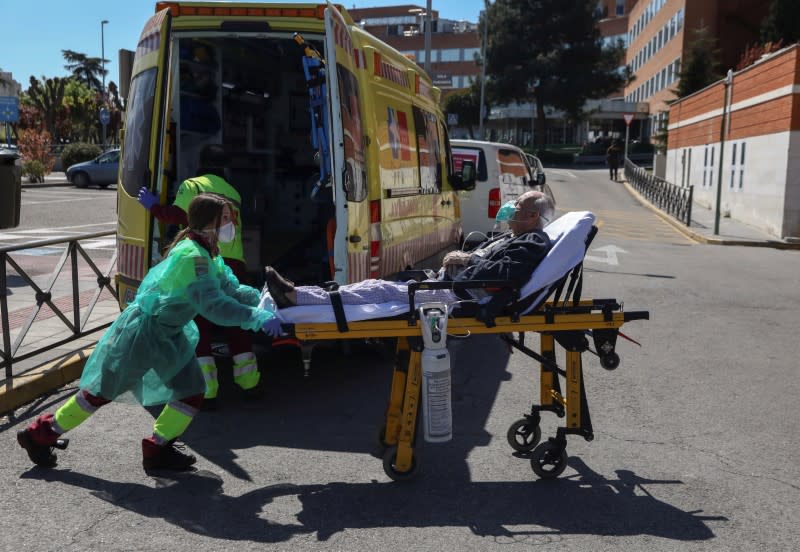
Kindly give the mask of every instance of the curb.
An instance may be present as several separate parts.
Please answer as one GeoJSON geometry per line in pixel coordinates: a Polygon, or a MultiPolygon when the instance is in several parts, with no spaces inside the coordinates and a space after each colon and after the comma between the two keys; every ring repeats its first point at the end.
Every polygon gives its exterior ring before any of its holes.
{"type": "Polygon", "coordinates": [[[0,415],[8,413],[32,401],[79,378],[86,362],[95,347],[91,347],[77,350],[61,358],[47,363],[14,377],[0,385],[0,415]]]}
{"type": "Polygon", "coordinates": [[[764,240],[740,240],[708,237],[694,231],[687,227],[684,223],[665,213],[653,205],[628,183],[628,181],[621,181],[631,195],[632,195],[645,206],[684,235],[689,238],[699,243],[714,245],[727,245],[757,247],[766,247],[785,250],[800,250],[800,243],[789,243],[780,241],[764,240]]]}

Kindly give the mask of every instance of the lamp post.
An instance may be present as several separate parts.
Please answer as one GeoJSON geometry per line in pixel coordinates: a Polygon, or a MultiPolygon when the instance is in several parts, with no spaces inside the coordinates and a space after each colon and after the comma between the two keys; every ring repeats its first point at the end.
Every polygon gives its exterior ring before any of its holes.
{"type": "Polygon", "coordinates": [[[424,30],[424,43],[425,59],[423,67],[426,73],[430,76],[431,37],[431,19],[430,21],[432,7],[431,4],[431,0],[427,0],[427,6],[425,11],[420,8],[413,8],[409,10],[409,13],[413,13],[422,19],[424,30]]]}
{"type": "MultiPolygon", "coordinates": [[[[105,108],[106,99],[105,78],[105,71],[104,64],[105,60],[104,55],[104,26],[110,22],[107,20],[101,20],[101,69],[102,85],[101,96],[102,108],[105,108]]],[[[102,145],[104,152],[106,147],[106,124],[101,124],[102,128],[102,145]]]]}
{"type": "Polygon", "coordinates": [[[719,235],[720,215],[721,192],[722,184],[722,175],[724,167],[723,163],[726,128],[726,123],[729,99],[729,92],[733,77],[732,70],[729,69],[724,82],[724,95],[723,106],[720,130],[720,149],[718,177],[714,226],[714,235],[719,235]]]}
{"type": "Polygon", "coordinates": [[[485,113],[484,115],[486,68],[486,53],[487,45],[488,23],[488,0],[485,0],[485,10],[483,10],[483,21],[484,27],[481,60],[481,82],[480,93],[479,116],[479,139],[484,140],[484,123],[485,113]]]}

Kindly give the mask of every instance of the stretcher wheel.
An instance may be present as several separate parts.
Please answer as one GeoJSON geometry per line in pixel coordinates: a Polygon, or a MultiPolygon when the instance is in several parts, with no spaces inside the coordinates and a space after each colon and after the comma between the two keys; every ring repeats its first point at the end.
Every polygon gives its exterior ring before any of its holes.
{"type": "Polygon", "coordinates": [[[507,432],[507,439],[510,446],[516,451],[526,453],[534,449],[541,439],[541,430],[538,424],[533,424],[528,418],[523,418],[518,420],[511,425],[507,432]]]}
{"type": "Polygon", "coordinates": [[[405,472],[400,472],[396,470],[395,465],[397,454],[397,446],[393,446],[388,448],[383,455],[383,467],[387,476],[394,481],[405,481],[411,479],[416,475],[418,468],[416,460],[416,457],[412,457],[411,468],[405,472]]]}
{"type": "Polygon", "coordinates": [[[542,479],[551,479],[559,476],[565,470],[567,463],[567,457],[566,450],[551,441],[547,441],[536,447],[532,454],[531,461],[531,465],[534,472],[542,479]]]}
{"type": "Polygon", "coordinates": [[[602,367],[608,370],[614,370],[619,366],[620,362],[620,358],[618,354],[614,353],[609,353],[611,354],[604,355],[600,357],[600,362],[602,367]]]}

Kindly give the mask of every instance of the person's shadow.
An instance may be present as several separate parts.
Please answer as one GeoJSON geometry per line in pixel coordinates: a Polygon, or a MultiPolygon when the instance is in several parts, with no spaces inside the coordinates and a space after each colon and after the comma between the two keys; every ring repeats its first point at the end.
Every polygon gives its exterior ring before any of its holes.
{"type": "Polygon", "coordinates": [[[80,487],[115,506],[151,518],[158,518],[196,534],[223,540],[243,540],[267,543],[285,542],[296,535],[314,533],[317,540],[324,541],[347,529],[423,527],[465,527],[478,536],[535,542],[541,538],[544,542],[556,536],[587,534],[610,536],[648,535],[681,541],[706,540],[715,536],[705,521],[716,520],[727,521],[725,517],[700,515],[700,511],[686,512],[654,497],[645,487],[660,484],[679,485],[683,482],[651,480],[626,470],[617,471],[618,479],[607,479],[588,468],[580,459],[571,458],[569,464],[579,473],[558,480],[522,482],[471,482],[458,478],[441,477],[420,482],[394,483],[351,483],[337,482],[321,485],[272,484],[236,497],[224,494],[220,477],[205,470],[155,478],[155,487],[134,483],[117,483],[65,470],[32,469],[21,476],[80,487]],[[295,497],[301,508],[287,524],[285,511],[281,511],[282,522],[269,521],[278,517],[278,512],[270,513],[270,505],[282,497],[295,497]]]}

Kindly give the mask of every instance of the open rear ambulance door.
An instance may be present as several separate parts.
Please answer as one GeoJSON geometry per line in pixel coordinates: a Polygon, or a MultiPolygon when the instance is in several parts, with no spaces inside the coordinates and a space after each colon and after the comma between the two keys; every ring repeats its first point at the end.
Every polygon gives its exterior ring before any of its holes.
{"type": "MultiPolygon", "coordinates": [[[[331,149],[331,174],[336,223],[333,252],[334,258],[334,280],[342,284],[352,280],[351,275],[363,280],[367,275],[360,276],[358,266],[351,266],[350,260],[356,260],[357,256],[349,256],[349,248],[350,236],[359,236],[362,241],[353,245],[360,247],[369,244],[369,233],[368,218],[349,211],[347,186],[352,186],[352,176],[348,170],[345,152],[345,140],[355,141],[356,137],[348,135],[343,121],[342,102],[349,102],[348,98],[342,98],[339,70],[340,64],[352,74],[354,69],[353,54],[353,44],[346,21],[330,2],[324,12],[325,28],[325,44],[331,127],[330,145],[331,149]],[[357,228],[363,223],[364,228],[357,228]]],[[[358,144],[362,145],[362,137],[357,136],[358,144]]]]}
{"type": "Polygon", "coordinates": [[[117,226],[118,272],[116,276],[120,306],[124,307],[133,300],[137,288],[152,262],[158,258],[158,236],[153,236],[154,227],[150,213],[137,202],[138,189],[144,186],[157,193],[162,190],[159,184],[166,133],[165,114],[168,91],[169,72],[168,68],[169,42],[172,19],[169,9],[163,9],[148,20],[140,36],[135,55],[127,104],[118,191],[118,222],[117,226]]]}

